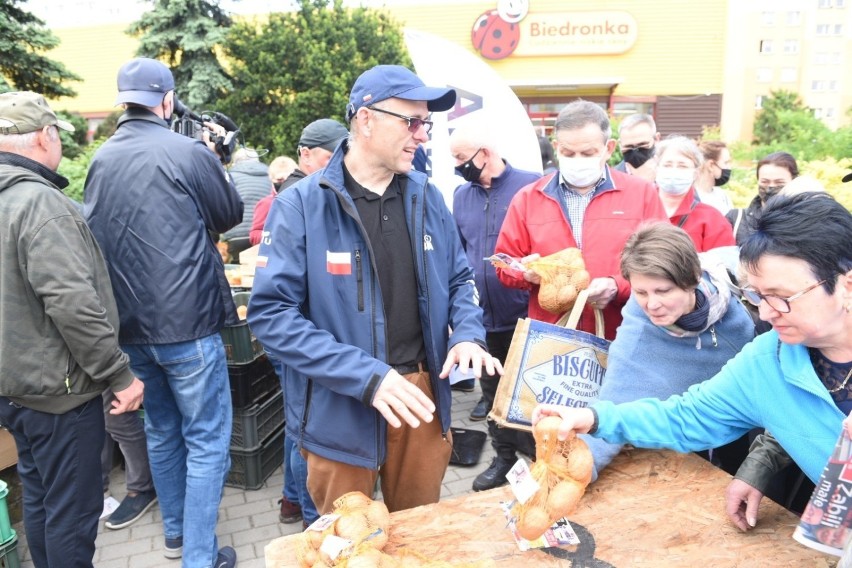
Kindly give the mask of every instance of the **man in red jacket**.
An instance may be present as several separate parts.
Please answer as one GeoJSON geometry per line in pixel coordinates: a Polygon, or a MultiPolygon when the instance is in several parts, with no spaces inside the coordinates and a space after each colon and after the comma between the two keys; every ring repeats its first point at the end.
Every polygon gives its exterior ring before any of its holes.
{"type": "MultiPolygon", "coordinates": [[[[604,311],[606,339],[613,339],[621,318],[621,310],[630,295],[629,283],[620,275],[619,264],[621,251],[627,239],[644,221],[668,220],[655,187],[641,178],[615,171],[606,165],[617,143],[611,138],[610,121],[601,106],[588,101],[578,100],[566,106],[559,114],[554,126],[560,172],[542,178],[522,190],[513,198],[497,241],[496,250],[527,261],[571,247],[581,248],[586,268],[592,278],[589,288],[589,303],[604,311]]],[[[530,290],[529,318],[554,323],[562,315],[545,311],[538,302],[540,277],[531,270],[523,272],[497,268],[498,276],[505,286],[530,290]]],[[[578,329],[594,333],[594,316],[588,308],[578,324],[578,329]]]]}

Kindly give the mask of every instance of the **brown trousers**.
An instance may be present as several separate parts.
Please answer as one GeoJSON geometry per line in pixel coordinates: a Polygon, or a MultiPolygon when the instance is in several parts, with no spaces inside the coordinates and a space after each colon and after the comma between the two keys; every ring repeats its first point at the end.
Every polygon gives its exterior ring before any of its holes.
{"type": "MultiPolygon", "coordinates": [[[[380,476],[381,489],[384,502],[391,512],[437,502],[440,498],[443,478],[450,460],[452,448],[452,437],[448,430],[446,439],[442,436],[440,419],[435,415],[430,423],[421,422],[419,428],[412,428],[405,423],[399,429],[387,426],[387,454],[385,462],[378,471],[333,461],[303,450],[308,466],[307,488],[320,515],[334,511],[333,501],[347,492],[359,491],[372,498],[377,478],[380,476]]],[[[431,388],[428,371],[404,375],[408,381],[417,386],[434,402],[435,398],[431,388]]]]}

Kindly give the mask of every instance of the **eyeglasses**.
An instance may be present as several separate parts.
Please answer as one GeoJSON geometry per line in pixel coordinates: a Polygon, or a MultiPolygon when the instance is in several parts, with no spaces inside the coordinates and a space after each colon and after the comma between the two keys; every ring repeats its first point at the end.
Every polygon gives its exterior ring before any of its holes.
{"type": "Polygon", "coordinates": [[[826,282],[826,280],[822,280],[789,297],[785,298],[772,294],[761,294],[750,288],[741,288],[742,296],[751,304],[758,307],[763,300],[773,309],[781,313],[790,313],[791,310],[790,303],[818,287],[826,282]]]}
{"type": "Polygon", "coordinates": [[[407,122],[409,132],[414,133],[418,131],[421,126],[425,127],[426,133],[430,132],[433,125],[432,121],[423,119],[416,117],[412,117],[400,114],[379,108],[370,106],[368,109],[397,117],[407,122]]]}

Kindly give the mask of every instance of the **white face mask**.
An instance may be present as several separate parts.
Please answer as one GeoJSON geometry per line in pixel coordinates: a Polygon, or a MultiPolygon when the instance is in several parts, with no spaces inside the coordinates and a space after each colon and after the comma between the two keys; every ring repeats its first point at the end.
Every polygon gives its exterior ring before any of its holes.
{"type": "Polygon", "coordinates": [[[695,173],[695,169],[685,169],[669,167],[658,167],[656,175],[656,182],[659,188],[665,193],[671,195],[683,195],[689,190],[693,183],[695,173]]]}
{"type": "Polygon", "coordinates": [[[558,159],[560,174],[565,181],[572,187],[585,188],[593,185],[599,181],[603,176],[603,168],[601,164],[601,158],[597,156],[587,157],[567,157],[559,155],[558,159]]]}

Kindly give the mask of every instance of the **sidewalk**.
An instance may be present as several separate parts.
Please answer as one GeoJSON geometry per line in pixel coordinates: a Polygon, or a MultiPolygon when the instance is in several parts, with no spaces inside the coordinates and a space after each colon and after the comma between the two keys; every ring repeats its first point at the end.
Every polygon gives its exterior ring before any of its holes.
{"type": "MultiPolygon", "coordinates": [[[[260,490],[250,491],[226,487],[219,512],[220,518],[217,530],[220,546],[231,545],[237,550],[239,568],[265,568],[264,547],[273,539],[300,531],[301,523],[283,525],[278,521],[278,501],[281,497],[283,483],[282,470],[279,466],[260,490]]],[[[180,567],[180,560],[168,560],[162,556],[163,540],[160,510],[156,505],[132,526],[119,530],[99,529],[94,565],[98,568],[139,568],[180,567]]],[[[443,483],[442,499],[471,492],[471,486],[475,477],[489,467],[494,452],[488,439],[478,464],[471,467],[450,466],[443,483]]],[[[486,422],[471,422],[468,417],[481,395],[478,385],[473,393],[453,392],[453,426],[487,431],[486,422]]],[[[19,538],[17,550],[22,568],[32,568],[22,523],[14,525],[19,538]]],[[[111,476],[112,497],[120,501],[125,495],[124,472],[116,467],[111,476]]]]}

